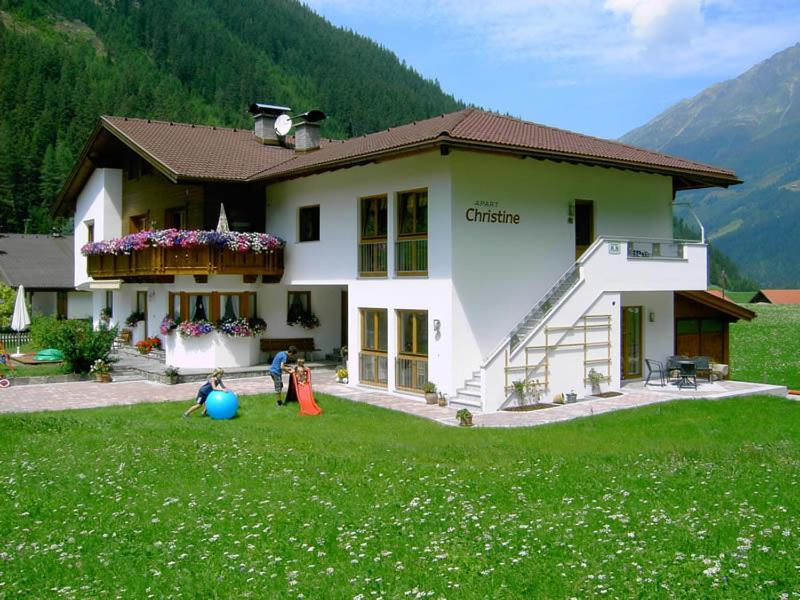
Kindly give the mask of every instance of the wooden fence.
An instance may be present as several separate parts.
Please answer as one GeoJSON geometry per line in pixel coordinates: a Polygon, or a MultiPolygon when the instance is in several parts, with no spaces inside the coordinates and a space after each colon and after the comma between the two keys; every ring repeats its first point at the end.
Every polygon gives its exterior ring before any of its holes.
{"type": "Polygon", "coordinates": [[[16,346],[20,346],[29,342],[30,340],[30,336],[29,332],[23,332],[19,333],[15,332],[5,332],[7,333],[0,332],[0,344],[5,346],[7,350],[12,347],[16,350],[16,346]]]}

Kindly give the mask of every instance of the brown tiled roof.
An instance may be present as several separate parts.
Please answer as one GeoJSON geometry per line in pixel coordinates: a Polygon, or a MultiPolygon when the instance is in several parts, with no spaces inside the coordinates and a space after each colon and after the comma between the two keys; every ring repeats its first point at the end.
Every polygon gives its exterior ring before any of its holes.
{"type": "Polygon", "coordinates": [[[800,290],[796,289],[761,289],[751,301],[755,303],[766,301],[773,304],[800,304],[800,290]]]}
{"type": "Polygon", "coordinates": [[[177,178],[184,178],[229,181],[245,181],[254,175],[290,159],[294,154],[292,150],[278,146],[263,145],[255,136],[253,130],[240,130],[130,118],[103,116],[100,121],[132,147],[137,148],[163,166],[177,178]]]}
{"type": "Polygon", "coordinates": [[[677,189],[740,183],[733,171],[605,140],[470,108],[342,141],[323,140],[321,149],[298,154],[290,148],[262,144],[251,130],[241,130],[132,118],[103,116],[61,192],[55,211],[60,214],[74,200],[93,169],[93,163],[89,158],[96,142],[101,153],[105,131],[152,162],[173,181],[220,181],[239,182],[272,181],[310,174],[440,145],[506,152],[580,163],[609,166],[666,174],[675,177],[677,189]]]}
{"type": "Polygon", "coordinates": [[[8,234],[0,234],[0,281],[14,287],[24,285],[28,290],[45,289],[74,289],[74,253],[73,236],[55,237],[48,235],[8,234]]]}
{"type": "Polygon", "coordinates": [[[733,171],[619,143],[537,124],[476,109],[465,109],[460,111],[331,144],[316,151],[296,156],[266,170],[254,179],[278,179],[282,177],[313,172],[379,155],[401,151],[437,142],[528,153],[541,156],[599,164],[604,164],[699,178],[712,184],[727,185],[740,182],[733,171]]]}

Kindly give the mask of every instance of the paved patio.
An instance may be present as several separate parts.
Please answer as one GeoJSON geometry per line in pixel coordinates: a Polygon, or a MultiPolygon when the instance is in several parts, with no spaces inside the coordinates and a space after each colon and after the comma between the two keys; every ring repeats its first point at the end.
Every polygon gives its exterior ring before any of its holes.
{"type": "MultiPolygon", "coordinates": [[[[608,398],[589,397],[576,403],[528,412],[503,412],[473,415],[475,427],[527,427],[543,425],[680,399],[717,399],[758,394],[787,397],[786,387],[730,381],[720,381],[712,383],[700,383],[697,390],[679,390],[673,386],[646,386],[640,381],[624,385],[621,395],[608,398]]],[[[84,382],[14,386],[0,390],[0,413],[25,412],[94,408],[153,402],[179,402],[185,405],[193,398],[199,386],[194,382],[170,386],[143,380],[108,383],[84,382]]],[[[457,425],[456,408],[432,406],[416,399],[393,395],[376,390],[352,387],[335,382],[335,373],[333,369],[319,368],[315,370],[315,391],[402,412],[451,426],[457,425]]],[[[230,379],[227,384],[240,395],[271,393],[271,381],[265,376],[230,379]]],[[[180,413],[176,408],[176,418],[180,413]]]]}

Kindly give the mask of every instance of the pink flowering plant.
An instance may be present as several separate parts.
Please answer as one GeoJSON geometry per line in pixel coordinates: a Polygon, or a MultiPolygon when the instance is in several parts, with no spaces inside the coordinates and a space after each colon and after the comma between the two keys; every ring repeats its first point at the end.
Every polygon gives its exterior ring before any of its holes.
{"type": "Polygon", "coordinates": [[[210,333],[214,330],[214,326],[209,321],[203,320],[199,320],[197,321],[183,321],[177,325],[177,333],[183,337],[198,337],[210,333]]]}
{"type": "Polygon", "coordinates": [[[167,314],[162,320],[160,327],[160,331],[162,335],[168,335],[177,328],[177,322],[167,314]]]}
{"type": "Polygon", "coordinates": [[[220,332],[233,337],[251,337],[259,335],[266,329],[266,323],[263,319],[257,318],[241,318],[237,319],[225,319],[218,322],[216,328],[220,332]]]}
{"type": "Polygon", "coordinates": [[[137,232],[118,238],[87,243],[80,249],[83,256],[112,254],[119,255],[149,248],[191,248],[207,246],[241,252],[265,253],[284,247],[285,243],[282,239],[267,233],[253,232],[219,232],[211,230],[180,230],[172,229],[137,232]]]}

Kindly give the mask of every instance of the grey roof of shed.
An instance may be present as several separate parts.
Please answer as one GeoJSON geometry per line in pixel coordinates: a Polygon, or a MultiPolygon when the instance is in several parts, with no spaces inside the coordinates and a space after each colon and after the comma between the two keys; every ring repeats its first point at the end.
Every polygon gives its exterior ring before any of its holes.
{"type": "Polygon", "coordinates": [[[23,285],[28,289],[39,290],[44,289],[61,290],[74,288],[74,251],[73,236],[64,236],[56,237],[49,235],[27,234],[0,234],[0,281],[13,287],[23,285]]]}

